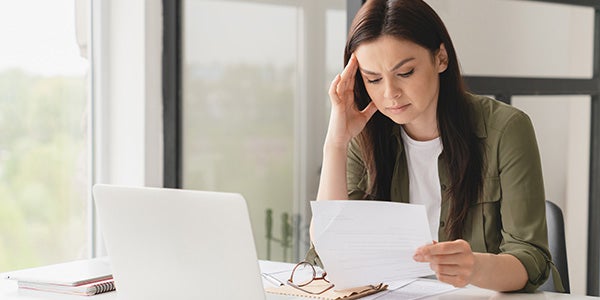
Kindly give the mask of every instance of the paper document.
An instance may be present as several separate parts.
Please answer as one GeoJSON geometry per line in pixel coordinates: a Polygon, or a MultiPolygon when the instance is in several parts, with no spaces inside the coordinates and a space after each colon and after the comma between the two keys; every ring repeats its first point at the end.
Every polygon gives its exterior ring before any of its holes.
{"type": "Polygon", "coordinates": [[[269,287],[285,285],[290,276],[292,270],[295,266],[295,264],[290,263],[267,261],[263,260],[259,260],[259,264],[263,281],[263,287],[269,287]]]}
{"type": "Polygon", "coordinates": [[[419,277],[433,274],[428,263],[417,263],[412,258],[416,249],[421,246],[432,243],[425,207],[421,205],[378,201],[346,201],[339,200],[329,201],[311,201],[312,215],[311,239],[328,275],[331,282],[335,284],[336,289],[343,289],[370,284],[394,282],[398,280],[419,277]]]}
{"type": "Polygon", "coordinates": [[[393,290],[386,291],[378,295],[374,295],[369,298],[365,298],[364,300],[414,300],[449,292],[458,289],[451,285],[435,280],[423,279],[419,279],[403,287],[393,290]]]}

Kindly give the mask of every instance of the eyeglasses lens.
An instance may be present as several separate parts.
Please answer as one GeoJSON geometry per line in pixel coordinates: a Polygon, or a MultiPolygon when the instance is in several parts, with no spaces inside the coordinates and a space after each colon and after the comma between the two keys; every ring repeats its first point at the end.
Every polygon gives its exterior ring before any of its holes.
{"type": "Polygon", "coordinates": [[[293,274],[292,280],[294,284],[300,286],[309,284],[315,277],[315,271],[313,267],[309,264],[307,263],[303,263],[299,265],[298,265],[293,274]]]}

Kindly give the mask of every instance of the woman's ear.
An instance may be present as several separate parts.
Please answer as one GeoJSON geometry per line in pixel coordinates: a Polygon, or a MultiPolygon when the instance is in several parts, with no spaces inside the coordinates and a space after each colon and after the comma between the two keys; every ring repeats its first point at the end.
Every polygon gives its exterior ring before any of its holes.
{"type": "Polygon", "coordinates": [[[438,73],[442,73],[447,69],[448,65],[448,57],[446,49],[444,44],[442,43],[439,48],[436,54],[436,62],[438,73]]]}

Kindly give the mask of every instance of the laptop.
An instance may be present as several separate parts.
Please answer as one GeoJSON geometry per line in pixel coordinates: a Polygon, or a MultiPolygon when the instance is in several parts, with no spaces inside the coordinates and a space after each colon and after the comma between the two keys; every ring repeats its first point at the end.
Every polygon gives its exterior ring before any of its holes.
{"type": "Polygon", "coordinates": [[[130,300],[168,299],[265,299],[264,291],[249,217],[245,199],[241,194],[159,188],[130,187],[98,184],[93,187],[93,195],[98,214],[100,226],[111,263],[118,298],[130,300]]]}

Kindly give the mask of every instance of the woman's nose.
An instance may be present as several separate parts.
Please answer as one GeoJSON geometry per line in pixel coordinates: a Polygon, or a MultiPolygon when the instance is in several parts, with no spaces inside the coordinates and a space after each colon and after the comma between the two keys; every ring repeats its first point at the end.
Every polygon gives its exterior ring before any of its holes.
{"type": "Polygon", "coordinates": [[[402,93],[400,88],[396,86],[392,83],[390,82],[385,85],[384,95],[384,98],[389,99],[399,98],[400,97],[402,93]]]}

